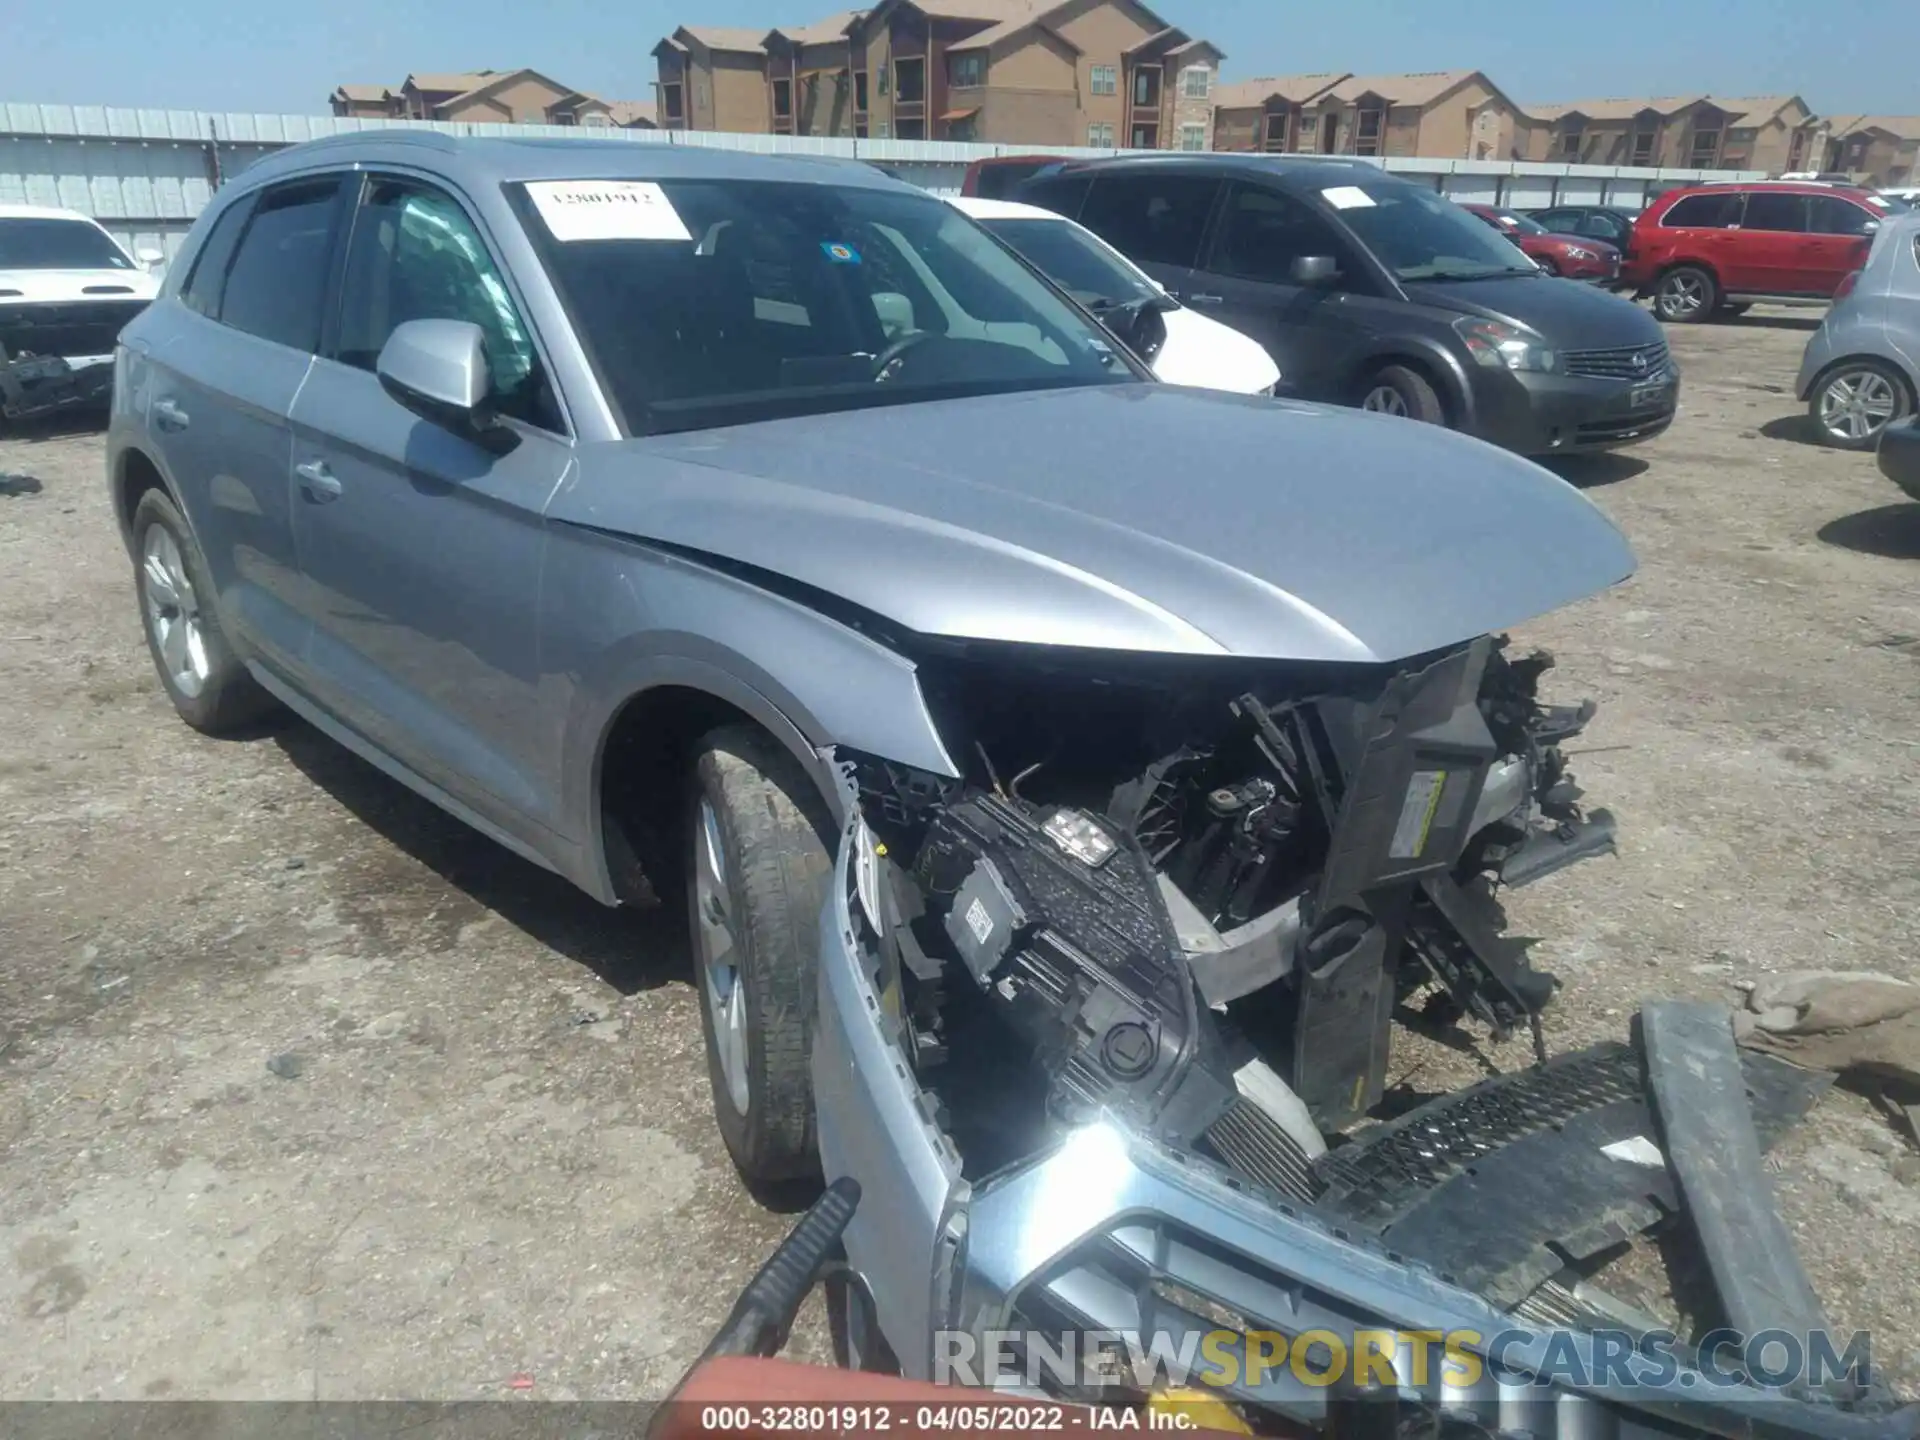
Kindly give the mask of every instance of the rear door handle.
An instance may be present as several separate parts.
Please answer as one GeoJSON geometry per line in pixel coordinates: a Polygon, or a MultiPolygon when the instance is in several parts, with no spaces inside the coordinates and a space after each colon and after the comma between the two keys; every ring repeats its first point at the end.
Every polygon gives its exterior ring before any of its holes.
{"type": "Polygon", "coordinates": [[[1224,303],[1224,297],[1216,294],[1201,292],[1194,292],[1187,297],[1189,303],[1196,305],[1211,306],[1219,305],[1224,303]]]}
{"type": "Polygon", "coordinates": [[[155,402],[152,407],[152,415],[155,423],[160,429],[171,432],[183,431],[188,428],[190,421],[188,414],[172,398],[164,398],[155,402]]]}
{"type": "Polygon", "coordinates": [[[326,503],[338,498],[342,493],[343,486],[323,460],[312,460],[295,466],[295,474],[299,478],[301,489],[310,501],[317,503],[326,503]]]}

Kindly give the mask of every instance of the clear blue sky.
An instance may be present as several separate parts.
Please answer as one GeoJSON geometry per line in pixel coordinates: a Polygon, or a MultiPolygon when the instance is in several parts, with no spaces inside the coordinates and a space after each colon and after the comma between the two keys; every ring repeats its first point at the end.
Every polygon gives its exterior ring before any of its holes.
{"type": "MultiPolygon", "coordinates": [[[[89,0],[0,0],[0,100],[322,114],[327,91],[341,81],[398,83],[408,72],[528,65],[568,84],[618,100],[651,97],[651,46],[677,22],[757,26],[808,21],[852,2],[840,0],[632,0],[89,0]]],[[[1151,0],[1170,22],[1211,39],[1227,52],[1226,78],[1332,70],[1372,72],[1481,68],[1521,103],[1620,95],[1801,93],[1817,112],[1920,114],[1920,0],[1720,0],[1422,0],[1349,0],[1293,5],[1251,0],[1151,0]]]]}

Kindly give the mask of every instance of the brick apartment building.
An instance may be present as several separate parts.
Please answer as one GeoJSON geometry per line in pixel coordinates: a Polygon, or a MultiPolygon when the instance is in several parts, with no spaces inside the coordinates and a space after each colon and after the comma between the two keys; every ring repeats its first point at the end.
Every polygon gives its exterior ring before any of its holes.
{"type": "Polygon", "coordinates": [[[765,32],[683,25],[654,47],[658,76],[657,112],[662,126],[781,134],[987,141],[1026,145],[1207,149],[1211,138],[1214,92],[1222,52],[1132,0],[881,0],[873,9],[765,32]]]}
{"type": "Polygon", "coordinates": [[[1527,126],[1520,108],[1480,71],[1447,71],[1361,77],[1342,73],[1257,78],[1223,85],[1217,97],[1213,128],[1215,149],[1374,157],[1425,155],[1509,160],[1527,126]]]}
{"type": "Polygon", "coordinates": [[[328,97],[333,114],[344,117],[567,125],[621,128],[654,128],[652,102],[610,101],[566,87],[532,69],[409,75],[398,88],[375,84],[342,84],[328,97]]]}
{"type": "Polygon", "coordinates": [[[1527,107],[1531,126],[1525,158],[1589,164],[1781,171],[1815,167],[1812,142],[1813,112],[1799,96],[1722,98],[1702,94],[1682,97],[1609,99],[1527,107]]]}

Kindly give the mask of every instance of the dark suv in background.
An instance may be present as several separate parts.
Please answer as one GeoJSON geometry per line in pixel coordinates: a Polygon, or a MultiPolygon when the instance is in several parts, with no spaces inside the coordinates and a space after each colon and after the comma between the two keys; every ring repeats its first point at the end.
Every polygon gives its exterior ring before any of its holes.
{"type": "Polygon", "coordinates": [[[1217,154],[1073,161],[1037,173],[1011,196],[1073,218],[1125,253],[1182,301],[1261,340],[1301,398],[1339,403],[1451,426],[1525,454],[1541,455],[1626,445],[1663,432],[1675,413],[1679,380],[1659,326],[1644,310],[1619,296],[1549,278],[1499,233],[1432,191],[1365,163],[1217,154]]]}
{"type": "Polygon", "coordinates": [[[1859,187],[1807,181],[1715,183],[1669,190],[1652,201],[1636,222],[1621,275],[1642,296],[1652,296],[1655,313],[1666,322],[1693,323],[1740,311],[1754,301],[1822,302],[1832,300],[1845,278],[1862,267],[1874,233],[1893,209],[1885,199],[1859,187]]]}

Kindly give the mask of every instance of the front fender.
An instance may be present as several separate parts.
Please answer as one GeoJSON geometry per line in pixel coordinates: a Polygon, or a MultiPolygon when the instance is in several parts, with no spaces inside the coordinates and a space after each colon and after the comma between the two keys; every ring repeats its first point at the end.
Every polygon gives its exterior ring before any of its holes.
{"type": "Polygon", "coordinates": [[[1441,341],[1417,334],[1396,334],[1390,338],[1381,336],[1359,359],[1346,383],[1346,392],[1351,393],[1361,377],[1382,364],[1408,360],[1415,361],[1434,378],[1447,414],[1458,418],[1457,428],[1473,434],[1478,419],[1470,376],[1463,362],[1441,341]]]}
{"type": "Polygon", "coordinates": [[[595,536],[574,550],[546,602],[587,626],[545,625],[545,635],[567,639],[550,643],[542,661],[545,673],[576,676],[560,742],[564,815],[569,833],[591,837],[583,885],[604,900],[612,897],[597,804],[607,738],[627,705],[661,687],[685,687],[723,701],[761,724],[804,763],[837,813],[841,796],[820,752],[830,746],[846,746],[936,774],[957,774],[927,710],[912,661],[835,619],[684,556],[613,536],[595,536]]]}

